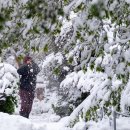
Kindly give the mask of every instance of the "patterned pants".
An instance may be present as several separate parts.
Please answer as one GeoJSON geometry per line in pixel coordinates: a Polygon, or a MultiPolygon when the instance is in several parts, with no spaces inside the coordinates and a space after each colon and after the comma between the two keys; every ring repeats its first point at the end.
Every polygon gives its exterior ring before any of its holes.
{"type": "Polygon", "coordinates": [[[29,115],[31,111],[34,98],[34,91],[27,91],[22,89],[21,88],[19,92],[21,101],[21,107],[20,112],[19,112],[21,116],[28,118],[29,118],[29,115]]]}

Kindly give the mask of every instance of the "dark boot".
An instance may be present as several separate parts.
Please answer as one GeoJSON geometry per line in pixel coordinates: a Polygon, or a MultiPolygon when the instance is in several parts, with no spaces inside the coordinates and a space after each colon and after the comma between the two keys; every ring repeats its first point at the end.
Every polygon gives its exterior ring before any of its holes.
{"type": "Polygon", "coordinates": [[[29,113],[26,113],[26,118],[29,118],[29,113]]]}
{"type": "Polygon", "coordinates": [[[20,112],[20,115],[26,118],[29,118],[29,114],[24,112],[20,112]]]}

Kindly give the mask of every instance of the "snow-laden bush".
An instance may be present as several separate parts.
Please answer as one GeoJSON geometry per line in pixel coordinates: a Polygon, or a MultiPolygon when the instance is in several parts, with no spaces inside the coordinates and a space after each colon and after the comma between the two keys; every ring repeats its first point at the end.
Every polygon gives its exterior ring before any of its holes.
{"type": "MultiPolygon", "coordinates": [[[[85,72],[81,70],[81,71],[73,73],[73,77],[72,75],[71,77],[72,73],[68,75],[67,75],[66,79],[61,83],[61,86],[65,88],[71,87],[79,90],[82,92],[90,92],[90,96],[89,94],[84,101],[74,110],[70,116],[70,122],[72,126],[75,122],[76,121],[78,121],[79,114],[83,115],[83,118],[86,120],[98,120],[99,116],[100,116],[99,109],[102,107],[110,107],[108,108],[114,107],[119,111],[121,110],[120,105],[120,101],[121,93],[123,89],[122,81],[120,80],[115,76],[111,79],[109,77],[106,73],[93,71],[89,68],[88,68],[86,73],[83,73],[85,72]]],[[[112,113],[107,111],[106,112],[105,114],[109,115],[112,113]]],[[[68,94],[69,96],[69,91],[68,94]]],[[[71,92],[70,93],[71,95],[71,92]]]]}
{"type": "MultiPolygon", "coordinates": [[[[130,103],[129,102],[129,90],[130,56],[129,54],[130,50],[130,27],[129,25],[130,17],[128,12],[130,12],[129,5],[130,4],[128,1],[106,0],[93,0],[89,1],[79,0],[72,0],[70,3],[69,0],[64,8],[65,13],[67,16],[66,21],[71,23],[67,31],[67,33],[69,29],[71,32],[71,37],[69,39],[65,29],[64,33],[62,32],[67,39],[63,48],[64,49],[66,58],[70,64],[74,67],[74,70],[67,75],[65,80],[61,83],[61,87],[65,90],[66,88],[70,90],[74,88],[83,92],[90,92],[90,94],[73,112],[70,117],[72,122],[79,116],[80,112],[83,114],[83,118],[85,118],[88,120],[93,120],[98,119],[98,108],[106,106],[104,107],[110,108],[115,107],[116,110],[125,112],[129,110],[130,103]],[[75,17],[71,18],[71,12],[74,12],[75,17]]],[[[108,111],[104,114],[109,115],[112,113],[108,111]]],[[[71,95],[71,91],[69,91],[67,95],[71,95]]],[[[62,41],[61,36],[59,36],[60,41],[62,41]]],[[[63,46],[64,41],[65,37],[62,44],[63,46]]]]}
{"type": "Polygon", "coordinates": [[[0,111],[9,113],[13,113],[14,112],[17,101],[18,87],[18,76],[17,71],[12,65],[5,63],[0,63],[0,95],[1,93],[0,98],[0,111]]]}
{"type": "MultiPolygon", "coordinates": [[[[45,86],[44,97],[44,103],[49,105],[45,105],[48,107],[43,107],[43,112],[45,108],[49,109],[46,111],[53,111],[51,110],[53,107],[54,112],[59,115],[61,116],[70,115],[70,114],[77,105],[79,105],[80,102],[82,102],[81,95],[81,91],[77,89],[74,88],[76,87],[71,87],[65,88],[61,86],[60,88],[60,82],[64,79],[66,74],[67,74],[69,70],[70,72],[70,68],[66,66],[66,65],[63,60],[64,60],[64,58],[61,52],[55,53],[57,54],[52,53],[47,56],[46,57],[42,63],[41,61],[41,75],[45,75],[44,76],[42,80],[45,82],[43,83],[48,82],[45,86]],[[54,100],[55,98],[55,102],[54,100]]],[[[72,76],[73,78],[73,75],[72,76]]]]}

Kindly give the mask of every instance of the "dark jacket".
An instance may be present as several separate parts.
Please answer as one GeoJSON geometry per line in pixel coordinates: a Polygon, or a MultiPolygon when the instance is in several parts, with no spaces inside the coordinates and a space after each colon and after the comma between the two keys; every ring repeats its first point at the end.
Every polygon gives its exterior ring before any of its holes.
{"type": "Polygon", "coordinates": [[[28,91],[34,91],[36,86],[36,78],[37,74],[41,71],[40,70],[37,64],[33,62],[31,63],[33,64],[28,64],[30,65],[26,64],[22,65],[17,71],[20,76],[21,74],[20,83],[20,88],[28,91]]]}

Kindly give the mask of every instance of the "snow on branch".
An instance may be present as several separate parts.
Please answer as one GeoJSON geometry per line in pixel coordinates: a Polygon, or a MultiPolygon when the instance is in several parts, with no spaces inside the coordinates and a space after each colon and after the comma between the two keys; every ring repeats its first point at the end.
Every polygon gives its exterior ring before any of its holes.
{"type": "Polygon", "coordinates": [[[17,71],[12,65],[5,63],[0,63],[0,78],[1,76],[0,81],[0,93],[6,93],[4,94],[8,95],[12,94],[15,87],[17,87],[17,84],[19,77],[17,73],[17,71]]]}

